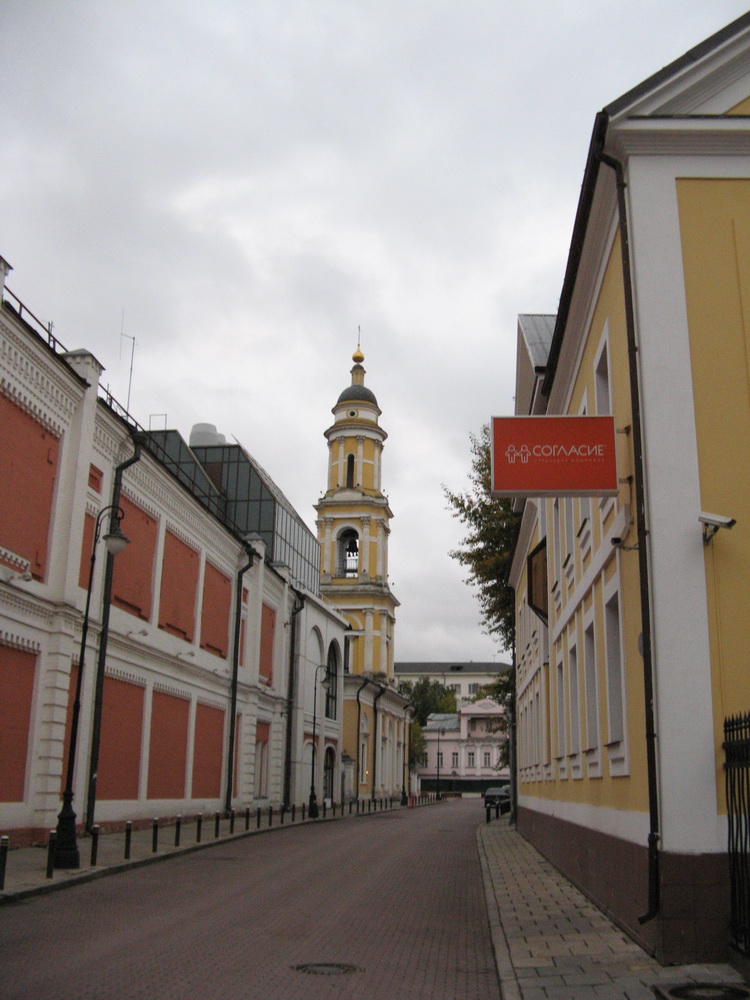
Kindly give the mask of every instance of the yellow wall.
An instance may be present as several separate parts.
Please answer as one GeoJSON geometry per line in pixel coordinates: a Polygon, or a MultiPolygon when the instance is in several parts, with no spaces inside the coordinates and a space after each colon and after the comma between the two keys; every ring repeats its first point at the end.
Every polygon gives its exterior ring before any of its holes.
{"type": "Polygon", "coordinates": [[[328,490],[345,487],[346,483],[347,455],[352,454],[355,458],[355,487],[361,488],[369,493],[375,492],[375,465],[377,458],[377,453],[380,449],[380,443],[369,437],[365,437],[361,444],[361,470],[358,461],[360,444],[356,432],[344,437],[343,463],[339,463],[340,445],[341,437],[332,438],[329,448],[329,463],[328,490]]]}
{"type": "MultiPolygon", "coordinates": [[[[704,549],[710,636],[718,788],[723,788],[721,741],[724,716],[750,710],[750,613],[750,456],[747,451],[750,440],[750,179],[678,179],[677,185],[695,406],[702,510],[736,518],[738,523],[731,531],[720,531],[704,549]]],[[[744,113],[750,113],[748,100],[744,113]]]]}
{"type": "Polygon", "coordinates": [[[726,114],[735,115],[750,115],[750,96],[729,110],[726,114]]]}
{"type": "MultiPolygon", "coordinates": [[[[545,706],[542,733],[547,726],[548,758],[553,761],[558,747],[557,664],[562,657],[565,667],[566,691],[569,691],[569,647],[574,641],[578,652],[579,690],[578,704],[582,751],[586,741],[586,711],[583,661],[584,639],[584,617],[594,607],[594,630],[598,680],[599,744],[602,777],[589,777],[584,762],[580,778],[572,778],[569,765],[567,778],[551,782],[546,780],[522,782],[522,793],[641,812],[647,807],[647,788],[642,659],[638,651],[638,636],[641,630],[638,552],[624,549],[605,554],[610,557],[550,651],[548,667],[543,667],[540,675],[545,706]],[[629,780],[610,776],[607,751],[608,729],[604,611],[604,584],[620,571],[620,610],[625,662],[625,723],[629,753],[629,780]]],[[[610,393],[618,431],[631,425],[629,378],[620,241],[616,238],[609,255],[567,411],[577,415],[586,397],[588,414],[596,413],[595,362],[605,326],[609,332],[610,393]]],[[[584,558],[577,542],[574,546],[575,572],[570,588],[562,571],[563,607],[585,573],[619,509],[628,504],[633,513],[631,486],[627,481],[633,472],[632,434],[617,433],[619,495],[602,525],[599,498],[591,498],[592,541],[590,554],[584,558]]],[[[555,576],[553,500],[547,501],[549,575],[551,582],[555,576]]],[[[574,531],[580,523],[580,500],[575,500],[574,531]]],[[[554,602],[550,602],[550,629],[557,621],[554,602]]],[[[625,540],[627,545],[635,545],[635,526],[625,540]]],[[[519,600],[526,591],[525,571],[518,596],[519,600]]],[[[566,704],[568,741],[570,730],[569,708],[566,704]]],[[[564,517],[561,517],[561,535],[564,531],[564,517]]],[[[565,541],[561,540],[564,561],[565,541]]]]}

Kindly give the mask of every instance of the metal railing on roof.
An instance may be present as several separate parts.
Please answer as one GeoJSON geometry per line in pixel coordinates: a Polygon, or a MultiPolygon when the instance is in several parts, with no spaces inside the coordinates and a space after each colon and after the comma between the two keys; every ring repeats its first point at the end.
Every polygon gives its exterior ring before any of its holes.
{"type": "Polygon", "coordinates": [[[50,320],[46,325],[6,286],[3,290],[2,300],[3,306],[11,311],[21,320],[43,338],[50,348],[56,353],[67,353],[67,348],[52,334],[53,324],[50,320]]]}

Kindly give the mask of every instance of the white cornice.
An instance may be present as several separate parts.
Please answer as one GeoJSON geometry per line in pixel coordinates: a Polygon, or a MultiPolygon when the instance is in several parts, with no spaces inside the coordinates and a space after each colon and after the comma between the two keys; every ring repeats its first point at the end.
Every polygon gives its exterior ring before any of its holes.
{"type": "Polygon", "coordinates": [[[53,357],[29,336],[24,335],[8,324],[5,314],[0,314],[0,381],[1,391],[46,428],[59,437],[69,425],[77,408],[82,400],[86,390],[65,367],[64,362],[53,357]]]}
{"type": "Polygon", "coordinates": [[[750,142],[750,117],[740,116],[720,117],[634,117],[618,123],[616,127],[611,127],[608,136],[608,146],[616,157],[623,158],[632,155],[741,156],[747,159],[750,142]]]}

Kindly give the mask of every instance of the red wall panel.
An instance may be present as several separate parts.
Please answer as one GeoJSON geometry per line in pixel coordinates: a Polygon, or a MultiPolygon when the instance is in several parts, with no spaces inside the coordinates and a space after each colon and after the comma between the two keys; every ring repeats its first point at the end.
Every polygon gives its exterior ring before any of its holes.
{"type": "Polygon", "coordinates": [[[44,580],[46,571],[48,542],[59,448],[59,439],[6,397],[0,394],[0,470],[0,545],[30,561],[31,571],[35,579],[44,580]]]}
{"type": "Polygon", "coordinates": [[[189,715],[190,704],[188,700],[163,692],[153,691],[148,779],[148,799],[182,799],[185,794],[189,715]]]}
{"type": "Polygon", "coordinates": [[[205,566],[201,623],[201,648],[223,658],[227,657],[232,584],[230,578],[208,562],[205,566]]]}
{"type": "Polygon", "coordinates": [[[97,790],[97,799],[137,799],[140,767],[143,720],[144,688],[129,682],[105,675],[104,684],[101,736],[97,790]]]}
{"type": "Polygon", "coordinates": [[[197,798],[215,798],[221,796],[221,781],[224,738],[224,709],[198,704],[196,708],[192,779],[192,797],[197,798]]]}
{"type": "Polygon", "coordinates": [[[264,603],[262,607],[259,673],[260,677],[266,680],[269,685],[273,683],[273,660],[276,611],[264,603]]]}
{"type": "MultiPolygon", "coordinates": [[[[120,526],[123,534],[129,538],[130,543],[114,560],[112,604],[144,620],[148,620],[151,614],[153,567],[157,536],[157,521],[125,497],[121,497],[120,505],[125,515],[120,526]]],[[[108,530],[108,519],[105,518],[103,534],[108,530]]]]}
{"type": "Polygon", "coordinates": [[[200,560],[199,554],[169,531],[166,531],[165,538],[159,604],[159,627],[190,642],[194,640],[195,624],[195,612],[200,560]]]}
{"type": "Polygon", "coordinates": [[[0,646],[0,802],[20,802],[24,800],[26,772],[36,660],[36,654],[10,648],[6,646],[0,646]]]}

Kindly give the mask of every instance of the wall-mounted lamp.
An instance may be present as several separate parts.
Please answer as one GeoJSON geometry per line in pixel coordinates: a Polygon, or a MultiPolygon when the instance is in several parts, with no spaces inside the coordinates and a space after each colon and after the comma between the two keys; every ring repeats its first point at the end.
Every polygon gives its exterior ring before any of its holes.
{"type": "Polygon", "coordinates": [[[736,523],[736,519],[724,516],[702,512],[699,516],[699,521],[703,527],[703,539],[704,545],[707,545],[720,528],[731,529],[736,523]]]}

